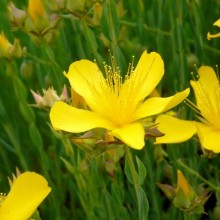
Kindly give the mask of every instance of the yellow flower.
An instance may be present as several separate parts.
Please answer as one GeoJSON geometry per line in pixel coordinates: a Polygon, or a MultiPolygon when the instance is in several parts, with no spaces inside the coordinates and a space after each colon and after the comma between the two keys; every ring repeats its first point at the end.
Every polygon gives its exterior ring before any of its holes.
{"type": "Polygon", "coordinates": [[[63,102],[56,102],[51,109],[50,116],[52,126],[56,129],[74,133],[84,132],[94,128],[104,128],[108,130],[110,135],[112,135],[131,147],[137,149],[143,148],[145,132],[142,124],[141,119],[169,110],[186,98],[189,93],[189,88],[168,98],[153,97],[145,99],[155,88],[160,81],[164,73],[164,64],[159,54],[153,52],[149,54],[144,52],[134,70],[132,63],[129,67],[128,73],[123,80],[117,67],[115,67],[114,62],[112,67],[104,65],[106,78],[104,78],[96,63],[86,60],[82,60],[72,63],[66,76],[69,80],[73,90],[83,97],[90,110],[79,109],[68,105],[63,102]]]}
{"type": "Polygon", "coordinates": [[[220,86],[218,78],[214,70],[210,67],[206,66],[201,66],[198,72],[199,76],[199,80],[197,81],[192,80],[191,85],[193,88],[195,95],[198,109],[200,113],[200,117],[199,118],[201,122],[195,122],[198,129],[198,136],[202,145],[204,149],[210,150],[216,153],[220,153],[220,86]]]}
{"type": "MultiPolygon", "coordinates": [[[[215,34],[211,35],[213,34],[210,34],[210,32],[208,32],[207,37],[208,40],[212,40],[210,39],[220,37],[220,33],[215,34]]],[[[218,19],[213,25],[220,27],[220,19],[218,19]]]]}
{"type": "Polygon", "coordinates": [[[182,120],[166,115],[162,115],[157,118],[155,122],[158,126],[158,130],[165,134],[164,136],[156,138],[156,144],[163,143],[176,143],[184,141],[188,139],[197,132],[201,144],[204,149],[212,151],[215,153],[220,153],[220,103],[220,86],[218,78],[214,70],[210,67],[206,66],[202,66],[198,71],[199,79],[197,80],[192,80],[190,82],[195,94],[197,105],[193,107],[199,114],[198,119],[200,119],[200,122],[182,120]]]}
{"type": "Polygon", "coordinates": [[[3,220],[27,220],[33,213],[37,208],[39,205],[45,198],[51,190],[51,189],[48,185],[47,181],[40,175],[36,173],[32,172],[26,172],[22,174],[18,176],[18,177],[14,182],[9,193],[6,197],[1,203],[0,210],[0,219],[3,220]]]}

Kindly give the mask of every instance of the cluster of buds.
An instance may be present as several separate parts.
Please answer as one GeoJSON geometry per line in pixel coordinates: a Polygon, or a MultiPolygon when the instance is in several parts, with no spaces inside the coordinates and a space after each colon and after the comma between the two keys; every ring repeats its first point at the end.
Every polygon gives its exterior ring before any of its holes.
{"type": "Polygon", "coordinates": [[[19,40],[17,39],[14,40],[14,44],[11,44],[5,36],[4,33],[1,33],[0,36],[0,59],[5,59],[10,60],[14,57],[21,57],[22,55],[22,51],[19,40]]]}
{"type": "Polygon", "coordinates": [[[68,99],[68,95],[67,90],[65,85],[63,89],[63,90],[60,96],[58,96],[56,91],[52,88],[46,89],[48,90],[43,90],[43,96],[40,95],[32,90],[31,91],[32,94],[34,98],[36,104],[31,105],[33,106],[41,109],[45,109],[50,108],[53,106],[54,102],[62,100],[63,101],[67,101],[68,99]]]}
{"type": "Polygon", "coordinates": [[[39,38],[46,40],[47,42],[51,42],[57,32],[57,28],[60,17],[56,14],[47,12],[43,3],[41,0],[29,0],[28,8],[25,10],[18,9],[11,1],[8,5],[8,16],[13,28],[16,30],[17,29],[21,29],[25,32],[29,34],[36,40],[39,38]]]}
{"type": "Polygon", "coordinates": [[[170,185],[158,183],[158,187],[162,190],[167,198],[172,200],[174,205],[182,211],[187,213],[190,214],[203,214],[204,212],[204,205],[210,196],[206,194],[208,192],[204,192],[199,195],[197,195],[193,189],[180,170],[178,170],[177,173],[177,187],[172,186],[170,185]]]}
{"type": "Polygon", "coordinates": [[[102,166],[103,168],[110,177],[114,177],[115,172],[116,172],[119,161],[124,155],[124,149],[122,146],[125,145],[121,142],[117,140],[112,136],[102,129],[97,129],[92,130],[87,132],[81,136],[76,137],[72,137],[71,140],[78,148],[82,149],[86,152],[88,152],[88,155],[102,155],[102,166]]]}
{"type": "Polygon", "coordinates": [[[93,0],[55,0],[51,2],[51,8],[53,11],[57,11],[61,12],[65,14],[65,16],[71,15],[77,18],[85,17],[85,14],[88,22],[93,26],[100,25],[100,21],[102,14],[103,10],[103,6],[101,1],[93,0]]]}
{"type": "Polygon", "coordinates": [[[92,9],[92,5],[93,6],[95,1],[93,0],[67,0],[66,3],[66,10],[71,14],[75,15],[76,17],[80,17],[86,14],[91,7],[92,9]]]}

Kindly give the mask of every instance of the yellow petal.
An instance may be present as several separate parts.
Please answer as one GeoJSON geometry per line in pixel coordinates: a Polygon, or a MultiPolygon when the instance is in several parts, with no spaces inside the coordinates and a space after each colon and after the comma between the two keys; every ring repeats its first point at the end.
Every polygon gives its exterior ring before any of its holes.
{"type": "Polygon", "coordinates": [[[203,148],[207,149],[208,150],[212,151],[215,153],[220,153],[220,130],[217,130],[215,127],[211,126],[202,123],[196,122],[198,123],[195,123],[198,129],[198,133],[197,133],[201,144],[203,148]]]}
{"type": "Polygon", "coordinates": [[[212,68],[208,66],[202,66],[199,70],[199,80],[197,81],[190,81],[191,85],[193,88],[195,94],[197,105],[203,117],[204,117],[209,121],[213,123],[215,123],[216,118],[212,118],[217,115],[218,111],[218,107],[219,105],[217,95],[219,93],[218,88],[219,90],[219,83],[216,74],[212,68]]]}
{"type": "Polygon", "coordinates": [[[193,88],[198,104],[201,104],[203,101],[204,103],[204,95],[206,95],[207,94],[212,103],[215,103],[216,101],[216,90],[218,87],[218,79],[215,72],[212,67],[207,66],[204,66],[200,67],[198,72],[199,74],[199,80],[197,81],[190,80],[191,85],[193,88]],[[202,97],[201,95],[202,93],[202,97]]]}
{"type": "MultiPolygon", "coordinates": [[[[220,33],[214,34],[210,34],[210,32],[208,32],[207,37],[208,40],[212,40],[210,39],[220,37],[220,33]]],[[[220,20],[219,18],[216,22],[215,21],[213,25],[216,26],[220,27],[220,20]]]]}
{"type": "Polygon", "coordinates": [[[100,110],[104,104],[106,100],[106,94],[108,90],[108,88],[105,80],[101,72],[98,67],[95,63],[88,60],[82,60],[74,62],[70,65],[68,73],[66,76],[69,79],[72,89],[85,99],[85,100],[88,105],[93,111],[101,113],[100,110]]]}
{"type": "Polygon", "coordinates": [[[185,196],[189,196],[190,192],[191,192],[191,188],[188,182],[185,177],[179,169],[177,172],[177,191],[182,190],[182,192],[183,192],[185,196]]]}
{"type": "Polygon", "coordinates": [[[6,58],[8,57],[11,50],[13,46],[8,40],[5,36],[3,32],[1,35],[0,33],[0,57],[6,57],[6,58]]]}
{"type": "Polygon", "coordinates": [[[39,16],[44,18],[45,16],[45,10],[43,4],[41,0],[29,0],[28,9],[28,13],[35,24],[39,22],[38,21],[39,16]]]}
{"type": "Polygon", "coordinates": [[[213,25],[220,27],[220,19],[218,19],[213,25]]]}
{"type": "Polygon", "coordinates": [[[0,219],[3,220],[27,220],[33,213],[48,194],[51,190],[45,178],[38,174],[33,172],[25,172],[18,177],[13,184],[11,189],[5,200],[0,208],[0,219]]]}
{"type": "Polygon", "coordinates": [[[166,111],[174,107],[184,100],[188,95],[190,91],[190,90],[188,87],[187,89],[181,92],[177,93],[173,96],[167,97],[165,98],[155,97],[147,99],[144,103],[140,105],[136,112],[135,112],[133,117],[133,121],[136,120],[143,118],[161,113],[166,111]]]}
{"type": "Polygon", "coordinates": [[[72,107],[61,101],[55,103],[51,109],[50,113],[50,117],[52,125],[55,129],[57,129],[75,133],[82,132],[95,128],[99,127],[101,128],[105,128],[110,130],[114,128],[115,126],[112,122],[97,114],[93,112],[86,110],[79,109],[72,107]]]}
{"type": "Polygon", "coordinates": [[[161,132],[165,134],[164,136],[156,138],[156,140],[155,144],[166,143],[179,143],[185,141],[189,139],[195,134],[197,130],[196,127],[193,122],[179,119],[163,114],[165,115],[161,115],[156,119],[155,124],[158,124],[157,129],[161,132]]]}
{"type": "Polygon", "coordinates": [[[124,143],[130,147],[131,147],[138,150],[143,148],[145,144],[144,140],[145,132],[143,126],[139,123],[131,123],[133,124],[128,124],[121,127],[118,127],[113,130],[109,134],[114,136],[121,140],[124,143]]]}
{"type": "Polygon", "coordinates": [[[211,40],[212,38],[216,38],[220,37],[220,33],[214,34],[210,34],[210,32],[208,32],[207,37],[208,40],[211,40]]]}
{"type": "Polygon", "coordinates": [[[130,78],[125,83],[122,88],[125,92],[131,90],[133,95],[129,98],[135,99],[137,103],[142,100],[147,96],[153,91],[160,81],[164,73],[164,65],[163,61],[161,57],[158,53],[152,52],[148,54],[145,50],[142,55],[133,73],[131,73],[130,78]]]}

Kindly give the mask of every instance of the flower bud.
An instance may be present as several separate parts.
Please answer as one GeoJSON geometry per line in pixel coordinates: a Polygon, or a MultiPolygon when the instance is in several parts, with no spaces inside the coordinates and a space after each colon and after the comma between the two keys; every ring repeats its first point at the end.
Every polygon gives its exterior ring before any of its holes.
{"type": "Polygon", "coordinates": [[[23,61],[20,67],[20,71],[23,78],[27,80],[30,79],[33,74],[33,64],[31,62],[24,60],[26,61],[23,61]]]}
{"type": "Polygon", "coordinates": [[[3,32],[1,35],[0,33],[0,58],[11,59],[14,57],[21,57],[22,55],[22,51],[19,40],[17,39],[14,40],[14,44],[12,45],[5,36],[3,32]]]}
{"type": "Polygon", "coordinates": [[[182,211],[183,211],[189,214],[203,214],[204,212],[204,205],[207,200],[208,200],[209,196],[208,194],[207,196],[207,192],[203,192],[199,195],[196,194],[189,183],[184,176],[180,170],[178,170],[177,173],[177,187],[175,188],[172,186],[164,184],[157,184],[159,187],[165,194],[168,198],[173,200],[173,204],[182,211]]]}
{"type": "Polygon", "coordinates": [[[66,101],[67,96],[68,97],[65,90],[65,85],[62,94],[59,96],[58,96],[56,91],[52,87],[46,90],[43,90],[43,96],[40,95],[32,90],[31,91],[32,94],[34,98],[36,104],[31,105],[33,106],[42,109],[47,108],[51,108],[53,106],[54,102],[59,101],[61,100],[66,101]]]}
{"type": "Polygon", "coordinates": [[[8,5],[8,14],[9,20],[11,23],[13,27],[14,28],[16,29],[22,27],[26,18],[27,14],[26,12],[15,7],[15,6],[11,1],[8,5]]]}
{"type": "Polygon", "coordinates": [[[13,3],[9,3],[8,8],[8,15],[13,27],[18,29],[19,28],[20,28],[25,32],[31,35],[34,41],[34,42],[38,43],[42,38],[48,42],[51,42],[56,35],[57,33],[57,29],[58,23],[60,19],[60,16],[53,13],[48,12],[42,0],[29,0],[28,7],[25,11],[19,9],[15,7],[13,3]]]}
{"type": "Polygon", "coordinates": [[[72,14],[79,16],[84,14],[92,5],[93,4],[93,0],[67,0],[66,9],[72,14]]]}

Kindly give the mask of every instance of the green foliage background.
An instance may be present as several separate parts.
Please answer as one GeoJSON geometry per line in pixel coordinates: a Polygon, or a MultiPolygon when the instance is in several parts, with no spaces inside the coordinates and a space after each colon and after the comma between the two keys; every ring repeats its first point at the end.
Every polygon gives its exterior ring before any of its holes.
{"type": "MultiPolygon", "coordinates": [[[[64,84],[71,88],[63,74],[72,62],[83,58],[92,60],[96,59],[101,68],[103,60],[110,61],[109,49],[116,59],[122,73],[126,73],[128,64],[134,54],[136,63],[144,50],[158,52],[163,58],[165,65],[165,75],[158,88],[162,96],[167,96],[188,87],[192,71],[196,72],[195,65],[209,65],[213,67],[219,64],[220,44],[220,39],[208,41],[206,37],[208,32],[217,33],[218,29],[211,25],[219,18],[220,4],[219,0],[125,0],[119,1],[109,0],[97,1],[87,0],[88,6],[71,14],[64,10],[57,11],[62,16],[58,32],[53,42],[49,44],[34,43],[32,38],[22,31],[12,31],[7,15],[7,7],[8,1],[4,0],[0,2],[0,29],[12,43],[16,37],[20,39],[20,44],[28,50],[26,56],[12,61],[4,60],[0,61],[0,165],[0,187],[2,192],[8,192],[7,178],[18,167],[21,171],[30,170],[42,174],[48,181],[52,188],[52,192],[39,208],[41,218],[49,220],[87,219],[91,220],[102,219],[139,219],[150,219],[220,219],[215,207],[219,207],[219,157],[212,158],[204,157],[199,144],[195,139],[180,144],[163,146],[154,146],[152,141],[146,141],[146,146],[142,151],[131,151],[140,180],[138,191],[141,201],[141,210],[138,210],[134,188],[129,179],[130,174],[123,157],[115,166],[114,175],[109,175],[105,169],[107,161],[104,155],[96,152],[86,152],[71,144],[67,136],[55,135],[50,127],[49,112],[33,108],[29,104],[35,103],[29,89],[40,92],[52,85],[60,94],[64,84]],[[163,194],[156,185],[157,182],[176,185],[176,169],[181,169],[194,189],[209,189],[212,193],[205,207],[206,215],[187,215],[177,209],[163,194]],[[96,24],[91,19],[93,15],[95,2],[99,2],[103,8],[102,15],[96,24]],[[214,188],[204,182],[201,176],[215,186],[214,188]]],[[[184,116],[190,120],[193,116],[193,112],[182,103],[177,109],[183,108],[184,116]]],[[[18,1],[13,2],[19,8],[26,10],[28,1],[18,1]]],[[[49,1],[45,1],[45,5],[49,6],[49,1]]],[[[189,99],[193,100],[192,93],[189,99]]]]}

